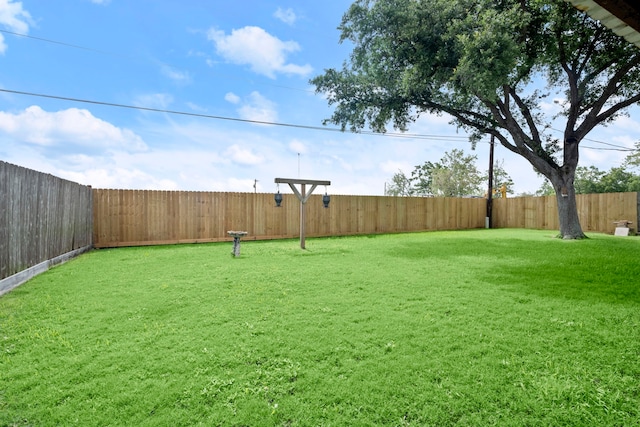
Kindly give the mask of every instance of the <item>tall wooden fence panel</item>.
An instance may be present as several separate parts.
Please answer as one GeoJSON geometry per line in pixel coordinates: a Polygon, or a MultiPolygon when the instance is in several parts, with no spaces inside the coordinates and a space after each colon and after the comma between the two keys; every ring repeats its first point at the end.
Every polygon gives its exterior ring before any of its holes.
{"type": "MultiPolygon", "coordinates": [[[[248,232],[246,239],[263,239],[296,238],[300,232],[300,203],[294,195],[285,193],[281,208],[276,208],[272,194],[94,189],[94,247],[108,247],[221,241],[230,239],[226,231],[235,230],[248,232]]],[[[305,234],[310,237],[481,228],[485,226],[486,200],[469,198],[436,198],[333,195],[329,208],[323,208],[320,195],[312,195],[306,205],[305,234]]],[[[577,203],[583,229],[587,232],[613,233],[615,220],[627,219],[638,225],[638,193],[615,193],[609,194],[577,195],[577,203]]],[[[558,230],[558,224],[556,200],[554,196],[540,197],[495,199],[493,206],[493,227],[498,228],[524,228],[558,230]]]]}
{"type": "MultiPolygon", "coordinates": [[[[300,201],[292,194],[285,194],[281,207],[276,208],[272,194],[120,190],[94,189],[94,247],[109,247],[198,242],[211,242],[229,239],[228,230],[248,231],[247,239],[295,238],[300,234],[300,201]]],[[[323,208],[321,195],[312,195],[307,202],[305,210],[305,234],[310,237],[321,236],[390,233],[412,231],[479,228],[484,227],[485,203],[483,199],[385,197],[375,196],[332,196],[329,208],[323,208]]]]}
{"type": "Polygon", "coordinates": [[[84,186],[46,174],[0,161],[0,280],[6,278],[43,262],[78,249],[92,246],[92,191],[90,187],[84,186]]]}
{"type": "MultiPolygon", "coordinates": [[[[586,232],[593,232],[612,233],[615,228],[615,221],[624,220],[633,221],[632,228],[636,231],[640,220],[639,211],[640,193],[629,192],[627,193],[582,194],[576,196],[577,207],[582,228],[586,232]]],[[[495,199],[493,203],[493,226],[497,228],[525,228],[559,230],[556,196],[551,196],[539,197],[495,199]]]]}

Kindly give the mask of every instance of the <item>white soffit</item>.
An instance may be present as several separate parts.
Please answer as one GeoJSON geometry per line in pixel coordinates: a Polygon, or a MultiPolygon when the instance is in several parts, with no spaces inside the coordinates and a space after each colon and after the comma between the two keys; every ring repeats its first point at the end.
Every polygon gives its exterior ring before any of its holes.
{"type": "Polygon", "coordinates": [[[580,10],[584,11],[591,17],[599,21],[604,25],[612,30],[616,34],[623,37],[640,48],[640,33],[628,25],[601,6],[592,0],[565,0],[573,5],[580,10]]]}

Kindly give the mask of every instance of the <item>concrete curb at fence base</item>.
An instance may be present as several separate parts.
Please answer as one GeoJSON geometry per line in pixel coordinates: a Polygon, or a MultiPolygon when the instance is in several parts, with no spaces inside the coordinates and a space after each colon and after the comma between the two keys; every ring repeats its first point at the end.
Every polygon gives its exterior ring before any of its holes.
{"type": "Polygon", "coordinates": [[[57,265],[62,264],[86,252],[92,248],[92,246],[85,246],[85,247],[74,250],[38,264],[4,279],[0,280],[0,296],[1,296],[38,275],[57,265]]]}

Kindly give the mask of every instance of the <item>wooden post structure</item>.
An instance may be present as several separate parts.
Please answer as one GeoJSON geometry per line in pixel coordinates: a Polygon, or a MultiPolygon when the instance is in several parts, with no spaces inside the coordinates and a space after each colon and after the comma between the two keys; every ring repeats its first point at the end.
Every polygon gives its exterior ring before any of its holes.
{"type": "Polygon", "coordinates": [[[275,178],[275,184],[285,183],[289,185],[289,186],[300,201],[300,247],[305,250],[305,205],[311,195],[318,185],[323,185],[327,186],[332,183],[329,181],[311,180],[301,179],[279,178],[275,178]],[[306,185],[312,185],[308,193],[306,191],[306,185]],[[300,184],[300,191],[297,189],[296,184],[300,184]]]}

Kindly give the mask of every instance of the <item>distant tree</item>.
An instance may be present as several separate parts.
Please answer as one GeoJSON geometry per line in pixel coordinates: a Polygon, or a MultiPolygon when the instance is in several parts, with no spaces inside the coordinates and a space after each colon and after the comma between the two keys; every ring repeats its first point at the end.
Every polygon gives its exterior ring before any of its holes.
{"type": "Polygon", "coordinates": [[[615,167],[605,174],[600,181],[600,192],[604,193],[619,192],[627,192],[640,191],[640,176],[634,174],[628,171],[623,167],[615,167]]]}
{"type": "Polygon", "coordinates": [[[392,196],[411,196],[414,192],[410,180],[401,170],[393,175],[391,182],[385,184],[385,195],[392,196]]]}
{"type": "Polygon", "coordinates": [[[535,193],[537,192],[524,191],[517,194],[516,197],[534,197],[539,196],[535,193]]]}
{"type": "Polygon", "coordinates": [[[435,196],[454,197],[458,197],[481,194],[481,187],[482,177],[476,166],[477,155],[465,155],[463,150],[454,149],[445,153],[438,164],[433,168],[431,175],[431,193],[435,196]]]}
{"type": "Polygon", "coordinates": [[[576,191],[576,194],[592,194],[606,192],[602,190],[601,181],[606,172],[600,170],[592,165],[588,167],[581,166],[576,169],[576,177],[574,183],[576,191]]]}
{"type": "Polygon", "coordinates": [[[442,166],[438,163],[434,163],[427,161],[423,164],[415,167],[411,174],[411,181],[415,195],[424,196],[432,196],[432,176],[434,169],[442,166]]]}
{"type": "Polygon", "coordinates": [[[634,151],[626,157],[624,164],[626,167],[634,169],[635,168],[640,169],[640,141],[639,141],[635,143],[634,151]]]}
{"type": "MultiPolygon", "coordinates": [[[[611,168],[608,172],[602,171],[593,165],[588,167],[578,167],[576,171],[576,176],[574,184],[577,194],[590,194],[620,192],[631,192],[640,191],[640,176],[626,169],[624,166],[611,168]]],[[[539,195],[549,195],[553,194],[553,187],[546,180],[536,194],[539,195]]]]}
{"type": "Polygon", "coordinates": [[[555,190],[554,188],[546,178],[540,188],[535,193],[536,196],[551,196],[555,195],[555,190]]]}
{"type": "MultiPolygon", "coordinates": [[[[477,156],[465,154],[463,150],[454,149],[445,153],[438,163],[429,161],[415,167],[409,179],[402,171],[393,175],[391,182],[386,184],[385,194],[390,195],[436,196],[455,197],[480,194],[483,179],[476,166],[477,156]]],[[[504,170],[500,167],[498,175],[507,182],[512,182],[504,170]]]]}
{"type": "MultiPolygon", "coordinates": [[[[508,173],[504,168],[504,160],[499,160],[494,162],[493,173],[493,181],[494,197],[501,197],[501,194],[499,190],[503,185],[506,187],[506,194],[514,194],[513,187],[514,187],[514,183],[512,179],[508,173]]],[[[489,171],[486,171],[485,175],[482,177],[482,181],[488,183],[489,176],[489,171]]]]}
{"type": "Polygon", "coordinates": [[[560,236],[566,239],[584,238],[577,211],[574,183],[581,141],[597,126],[611,122],[629,107],[640,102],[640,50],[568,2],[561,0],[355,0],[340,23],[341,41],[351,41],[354,50],[341,69],[329,69],[310,81],[335,109],[331,117],[325,121],[356,131],[367,127],[383,133],[389,124],[404,131],[422,113],[445,113],[453,118],[453,123],[472,133],[472,143],[489,133],[510,151],[522,156],[556,188],[560,236]],[[561,96],[560,115],[549,115],[542,107],[542,100],[549,96],[561,96]],[[549,133],[555,119],[564,118],[563,136],[559,139],[549,133]]]}

